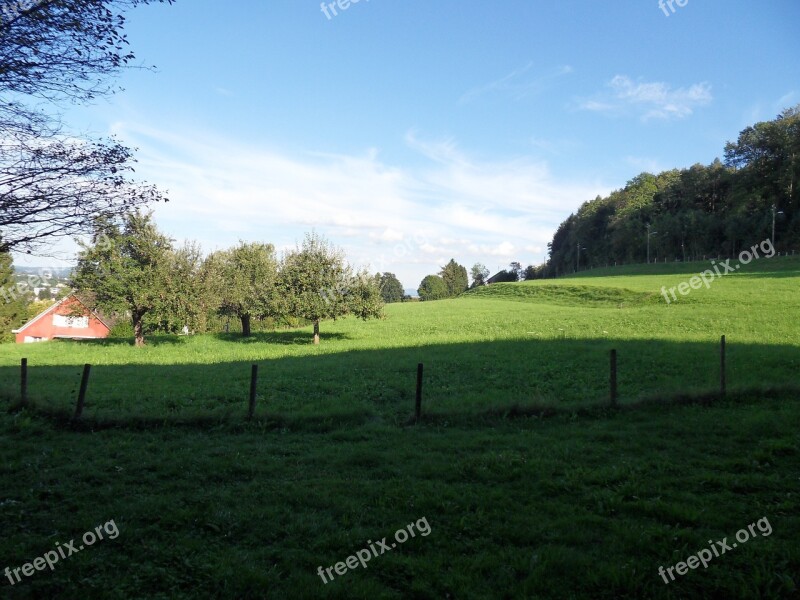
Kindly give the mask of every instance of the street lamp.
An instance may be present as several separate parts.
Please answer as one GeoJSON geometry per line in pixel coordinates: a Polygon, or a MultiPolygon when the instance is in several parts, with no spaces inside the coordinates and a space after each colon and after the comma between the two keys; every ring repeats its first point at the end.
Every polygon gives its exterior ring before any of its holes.
{"type": "Polygon", "coordinates": [[[776,211],[777,206],[774,203],[772,206],[772,243],[773,249],[775,244],[775,235],[776,215],[782,215],[785,213],[782,211],[776,211]]]}
{"type": "Polygon", "coordinates": [[[659,232],[651,232],[651,225],[649,224],[645,227],[647,227],[647,263],[650,264],[650,236],[655,235],[659,232]]]}

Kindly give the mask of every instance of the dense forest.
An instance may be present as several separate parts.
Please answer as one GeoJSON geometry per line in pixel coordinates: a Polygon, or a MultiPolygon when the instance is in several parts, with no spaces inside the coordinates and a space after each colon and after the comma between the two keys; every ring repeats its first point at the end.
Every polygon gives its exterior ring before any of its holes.
{"type": "Polygon", "coordinates": [[[775,246],[778,253],[800,249],[800,193],[797,186],[800,173],[800,105],[782,112],[775,120],[758,123],[743,130],[735,142],[729,142],[724,149],[724,162],[717,159],[708,166],[698,164],[686,169],[665,171],[657,175],[642,173],[630,181],[623,189],[585,203],[560,226],[549,244],[550,258],[547,264],[537,269],[537,276],[550,277],[595,267],[652,261],[687,261],[719,256],[733,256],[743,248],[772,237],[775,222],[775,246]]]}

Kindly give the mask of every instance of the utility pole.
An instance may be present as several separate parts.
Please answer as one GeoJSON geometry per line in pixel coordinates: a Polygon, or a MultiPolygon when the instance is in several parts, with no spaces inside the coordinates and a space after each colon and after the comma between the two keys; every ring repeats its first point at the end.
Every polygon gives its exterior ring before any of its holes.
{"type": "Polygon", "coordinates": [[[647,263],[650,264],[650,239],[651,235],[655,235],[659,232],[652,232],[650,231],[651,227],[651,224],[647,224],[647,263]]]}
{"type": "Polygon", "coordinates": [[[772,206],[772,235],[771,242],[774,249],[775,241],[776,215],[780,214],[784,214],[783,211],[776,211],[777,206],[774,203],[772,206]]]}

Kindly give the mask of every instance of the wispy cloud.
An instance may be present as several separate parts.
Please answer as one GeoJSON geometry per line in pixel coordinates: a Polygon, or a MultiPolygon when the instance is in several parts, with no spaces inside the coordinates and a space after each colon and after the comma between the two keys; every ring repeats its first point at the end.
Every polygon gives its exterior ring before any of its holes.
{"type": "Polygon", "coordinates": [[[658,161],[650,158],[631,156],[626,156],[624,160],[628,164],[642,171],[645,171],[649,173],[656,174],[668,170],[658,161]]]}
{"type": "Polygon", "coordinates": [[[217,86],[218,87],[214,87],[214,92],[219,95],[221,96],[230,97],[234,96],[234,92],[228,89],[223,87],[217,86]]]}
{"type": "Polygon", "coordinates": [[[693,114],[695,109],[710,104],[713,99],[710,84],[704,82],[685,87],[673,89],[667,82],[635,82],[625,75],[617,75],[607,85],[608,89],[591,98],[582,100],[579,105],[581,109],[615,115],[623,115],[636,114],[644,121],[656,119],[664,120],[683,119],[693,114]]]}
{"type": "Polygon", "coordinates": [[[562,156],[583,147],[582,143],[574,139],[563,138],[561,139],[552,139],[535,137],[531,137],[529,141],[530,146],[545,153],[557,156],[562,156]]]}
{"type": "Polygon", "coordinates": [[[535,76],[530,73],[534,65],[531,61],[525,66],[487,84],[474,88],[463,94],[459,100],[460,104],[466,103],[480,96],[487,94],[500,94],[508,96],[516,101],[522,100],[540,93],[549,88],[555,80],[573,72],[572,67],[565,65],[552,69],[547,73],[535,76]]]}

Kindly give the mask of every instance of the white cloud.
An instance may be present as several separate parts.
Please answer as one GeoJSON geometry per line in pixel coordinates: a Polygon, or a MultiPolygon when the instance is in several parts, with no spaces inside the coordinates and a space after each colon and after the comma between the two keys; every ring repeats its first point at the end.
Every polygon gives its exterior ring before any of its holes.
{"type": "Polygon", "coordinates": [[[514,259],[526,264],[541,262],[542,254],[530,250],[545,248],[558,224],[585,201],[610,191],[610,187],[594,182],[557,181],[544,163],[528,157],[481,161],[463,152],[454,140],[428,141],[411,132],[405,137],[409,146],[428,160],[420,168],[405,168],[383,162],[374,148],[356,156],[316,152],[290,156],[266,146],[253,146],[207,134],[157,130],[121,123],[113,128],[120,137],[139,148],[138,175],[168,191],[170,203],[155,207],[158,226],[176,239],[196,239],[208,251],[233,245],[238,239],[271,241],[279,248],[290,248],[302,239],[304,232],[314,229],[342,247],[354,264],[396,273],[406,287],[415,287],[424,275],[435,272],[452,257],[466,266],[491,259],[504,265],[514,259]]]}
{"type": "Polygon", "coordinates": [[[468,247],[470,251],[478,255],[483,255],[493,257],[498,257],[511,260],[509,257],[513,257],[518,250],[514,245],[509,242],[503,242],[495,246],[479,245],[471,245],[468,247]]]}
{"type": "MultiPolygon", "coordinates": [[[[397,242],[402,241],[404,237],[403,233],[394,230],[390,228],[386,228],[383,232],[377,233],[371,232],[368,236],[372,239],[381,241],[386,242],[397,242]]],[[[355,236],[356,234],[355,229],[353,232],[355,236]]]]}
{"type": "Polygon", "coordinates": [[[695,109],[710,104],[713,99],[710,84],[704,82],[694,84],[687,88],[674,89],[666,82],[635,82],[625,75],[617,75],[607,85],[610,91],[600,93],[592,98],[583,100],[580,104],[580,109],[611,114],[626,114],[635,113],[644,121],[655,119],[667,120],[676,119],[683,119],[693,114],[695,109]]]}

